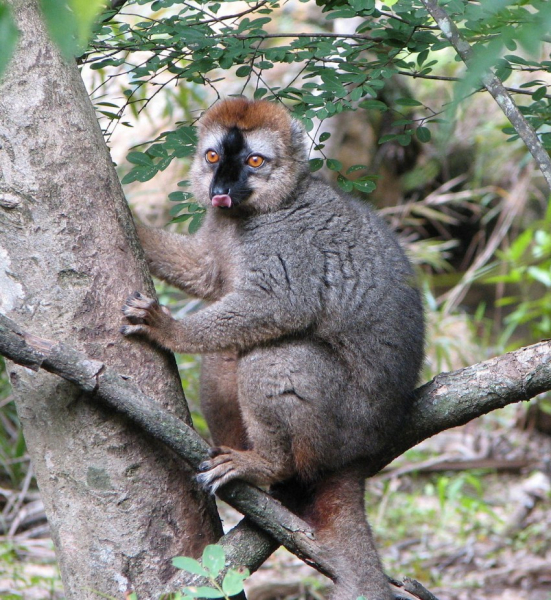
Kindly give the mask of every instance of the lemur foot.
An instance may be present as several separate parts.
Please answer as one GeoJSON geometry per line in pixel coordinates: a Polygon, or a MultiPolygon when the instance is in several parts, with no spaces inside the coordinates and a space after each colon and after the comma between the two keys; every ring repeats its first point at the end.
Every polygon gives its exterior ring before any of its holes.
{"type": "Polygon", "coordinates": [[[210,493],[214,493],[223,485],[234,479],[239,478],[256,485],[263,485],[271,483],[272,475],[271,470],[262,458],[252,451],[240,451],[224,446],[220,447],[214,447],[209,450],[210,459],[202,462],[199,466],[200,473],[196,477],[197,481],[210,493]]]}

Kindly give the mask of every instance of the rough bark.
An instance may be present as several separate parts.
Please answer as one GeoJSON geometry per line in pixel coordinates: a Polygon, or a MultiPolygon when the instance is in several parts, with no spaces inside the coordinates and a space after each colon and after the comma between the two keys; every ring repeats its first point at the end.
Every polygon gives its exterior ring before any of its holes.
{"type": "MultiPolygon", "coordinates": [[[[394,437],[372,462],[370,473],[374,474],[409,448],[443,430],[466,423],[474,418],[511,403],[527,400],[551,388],[551,341],[545,341],[451,373],[443,373],[417,390],[415,401],[409,416],[407,428],[394,437]]],[[[89,393],[90,399],[96,398],[132,419],[150,434],[170,447],[193,466],[197,466],[204,458],[207,446],[192,429],[147,398],[137,386],[98,361],[91,361],[84,355],[67,346],[38,338],[23,331],[13,322],[0,316],[0,353],[33,369],[43,368],[74,383],[89,393]]],[[[236,480],[220,490],[220,496],[243,513],[287,548],[330,577],[334,575],[333,567],[309,526],[261,491],[236,480]]],[[[268,539],[257,532],[248,539],[250,552],[240,550],[237,565],[244,565],[253,570],[259,565],[262,552],[267,556],[275,549],[268,539]]],[[[247,524],[242,524],[239,532],[247,538],[247,524]]],[[[227,535],[222,543],[231,548],[227,535]]]]}
{"type": "MultiPolygon", "coordinates": [[[[137,243],[131,217],[90,102],[75,65],[65,64],[49,41],[34,1],[20,0],[12,2],[21,35],[18,50],[0,86],[0,310],[39,335],[68,341],[95,360],[107,361],[162,404],[163,408],[189,423],[189,418],[173,358],[154,350],[148,344],[130,344],[119,335],[121,302],[133,289],[153,289],[137,243]]],[[[197,555],[204,544],[214,541],[222,531],[212,503],[196,486],[187,466],[108,408],[85,401],[84,391],[45,372],[37,372],[10,364],[8,368],[22,425],[54,539],[67,599],[98,598],[97,592],[121,598],[128,589],[135,589],[141,598],[155,598],[173,574],[169,559],[177,554],[197,555]]]]}

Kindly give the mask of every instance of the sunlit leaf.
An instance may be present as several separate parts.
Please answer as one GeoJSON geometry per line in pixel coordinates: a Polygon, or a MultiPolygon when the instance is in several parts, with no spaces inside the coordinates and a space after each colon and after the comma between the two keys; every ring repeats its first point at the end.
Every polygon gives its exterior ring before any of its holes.
{"type": "Polygon", "coordinates": [[[224,550],[221,546],[214,544],[206,546],[203,552],[202,559],[203,566],[209,571],[212,577],[217,577],[220,572],[224,567],[225,563],[225,555],[224,550]]]}
{"type": "Polygon", "coordinates": [[[180,556],[172,559],[173,566],[181,570],[187,571],[187,572],[205,577],[208,577],[209,575],[208,571],[196,560],[192,558],[188,557],[184,557],[180,556]]]}

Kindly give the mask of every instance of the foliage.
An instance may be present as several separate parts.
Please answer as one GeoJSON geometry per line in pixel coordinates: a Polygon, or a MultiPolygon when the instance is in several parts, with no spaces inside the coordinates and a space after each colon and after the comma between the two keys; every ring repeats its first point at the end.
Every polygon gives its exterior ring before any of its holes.
{"type": "Polygon", "coordinates": [[[13,18],[10,8],[3,3],[0,3],[0,78],[6,68],[15,50],[18,37],[18,31],[13,18]]]}
{"type": "Polygon", "coordinates": [[[243,581],[250,575],[246,569],[228,569],[223,576],[221,584],[216,580],[221,576],[225,566],[225,553],[223,547],[216,545],[209,545],[204,549],[201,562],[189,557],[177,557],[173,559],[173,565],[177,568],[205,578],[210,582],[210,586],[192,586],[184,588],[181,593],[176,596],[176,600],[190,600],[194,598],[222,598],[229,600],[229,597],[241,593],[243,589],[243,581]]]}
{"type": "MultiPolygon", "coordinates": [[[[404,0],[380,5],[373,0],[318,0],[325,17],[318,26],[311,22],[301,31],[287,31],[285,23],[274,33],[274,18],[281,18],[282,4],[274,0],[250,1],[246,9],[232,11],[225,2],[203,1],[193,4],[176,0],[136,0],[128,2],[123,10],[99,26],[84,62],[112,78],[121,74],[122,103],[110,103],[113,110],[101,112],[112,122],[105,127],[108,131],[121,120],[126,107],[139,113],[163,89],[185,84],[211,89],[215,98],[225,91],[228,76],[242,80],[241,92],[254,97],[285,101],[305,126],[312,139],[312,149],[322,156],[310,160],[313,172],[324,166],[338,174],[337,182],[344,190],[368,194],[376,186],[371,176],[356,176],[364,165],[353,165],[345,170],[342,163],[323,152],[331,133],[324,130],[324,121],[345,111],[389,112],[393,127],[378,139],[380,144],[391,142],[407,147],[414,140],[427,144],[442,121],[443,108],[402,93],[396,94],[395,78],[439,79],[438,73],[450,58],[449,43],[443,38],[420,1],[404,0]],[[330,30],[335,19],[355,24],[347,28],[350,33],[335,33],[330,30]],[[283,67],[289,76],[272,75],[283,67]]],[[[551,61],[525,58],[521,49],[537,52],[549,29],[551,13],[547,2],[534,2],[529,10],[523,2],[494,1],[477,4],[455,0],[445,4],[464,37],[473,45],[474,56],[469,77],[463,79],[459,98],[470,92],[484,70],[494,66],[505,80],[516,72],[530,73],[530,79],[512,92],[530,97],[532,102],[521,109],[539,131],[544,145],[551,139],[547,124],[551,119],[551,103],[543,76],[550,72],[551,61]]],[[[195,141],[190,123],[182,123],[175,129],[162,133],[144,150],[133,150],[127,159],[134,165],[122,182],[147,181],[166,168],[173,159],[190,156],[195,141]]],[[[509,127],[503,127],[511,141],[518,135],[509,127]]],[[[195,229],[198,222],[186,212],[195,229]]]]}
{"type": "Polygon", "coordinates": [[[98,15],[105,10],[106,0],[40,0],[40,6],[49,32],[53,40],[58,46],[65,58],[69,59],[79,55],[86,49],[93,26],[98,15]]]}
{"type": "MultiPolygon", "coordinates": [[[[503,494],[496,501],[492,487],[499,479],[487,471],[477,471],[435,474],[428,476],[416,473],[396,479],[385,480],[377,498],[373,498],[375,484],[369,484],[368,508],[377,507],[371,521],[385,561],[391,569],[408,573],[410,577],[418,578],[432,587],[441,583],[450,562],[476,539],[484,546],[504,528],[503,514],[509,513],[506,504],[508,500],[503,494]],[[399,552],[389,552],[387,548],[400,548],[399,552]]],[[[407,464],[412,465],[419,461],[414,458],[414,454],[419,451],[415,449],[407,453],[407,464]]],[[[451,576],[450,580],[458,587],[463,586],[451,576]]],[[[424,458],[434,456],[425,450],[424,458]]]]}
{"type": "Polygon", "coordinates": [[[0,573],[2,577],[2,600],[24,600],[28,598],[36,598],[42,600],[62,600],[62,586],[57,568],[52,567],[43,569],[29,568],[20,558],[29,552],[24,543],[18,544],[11,540],[0,540],[0,573]],[[9,588],[5,587],[7,578],[10,582],[9,588]]]}
{"type": "Polygon", "coordinates": [[[529,339],[550,339],[551,333],[551,205],[544,219],[532,222],[513,242],[507,249],[498,252],[497,260],[488,268],[500,274],[485,277],[486,283],[497,284],[504,284],[514,292],[506,295],[497,301],[498,306],[511,309],[504,320],[506,327],[503,332],[501,342],[504,346],[521,327],[529,339]]]}
{"type": "MultiPolygon", "coordinates": [[[[98,16],[105,10],[106,0],[40,0],[40,7],[47,27],[52,39],[57,45],[65,58],[69,59],[79,55],[85,51],[94,25],[98,16]]],[[[6,68],[13,54],[19,35],[10,6],[4,2],[0,2],[0,77],[6,68]]]]}
{"type": "Polygon", "coordinates": [[[28,467],[28,459],[23,434],[20,427],[14,404],[10,399],[9,393],[10,389],[3,358],[0,356],[0,482],[8,480],[13,485],[18,487],[26,475],[28,467]]]}

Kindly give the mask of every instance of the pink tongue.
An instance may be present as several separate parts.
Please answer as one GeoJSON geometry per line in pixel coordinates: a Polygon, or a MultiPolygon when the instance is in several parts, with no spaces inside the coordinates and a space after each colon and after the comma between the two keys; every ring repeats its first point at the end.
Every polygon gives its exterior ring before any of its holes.
{"type": "Polygon", "coordinates": [[[228,208],[232,206],[232,201],[230,196],[226,194],[222,195],[217,195],[213,196],[211,200],[212,206],[219,207],[228,207],[228,208]]]}

